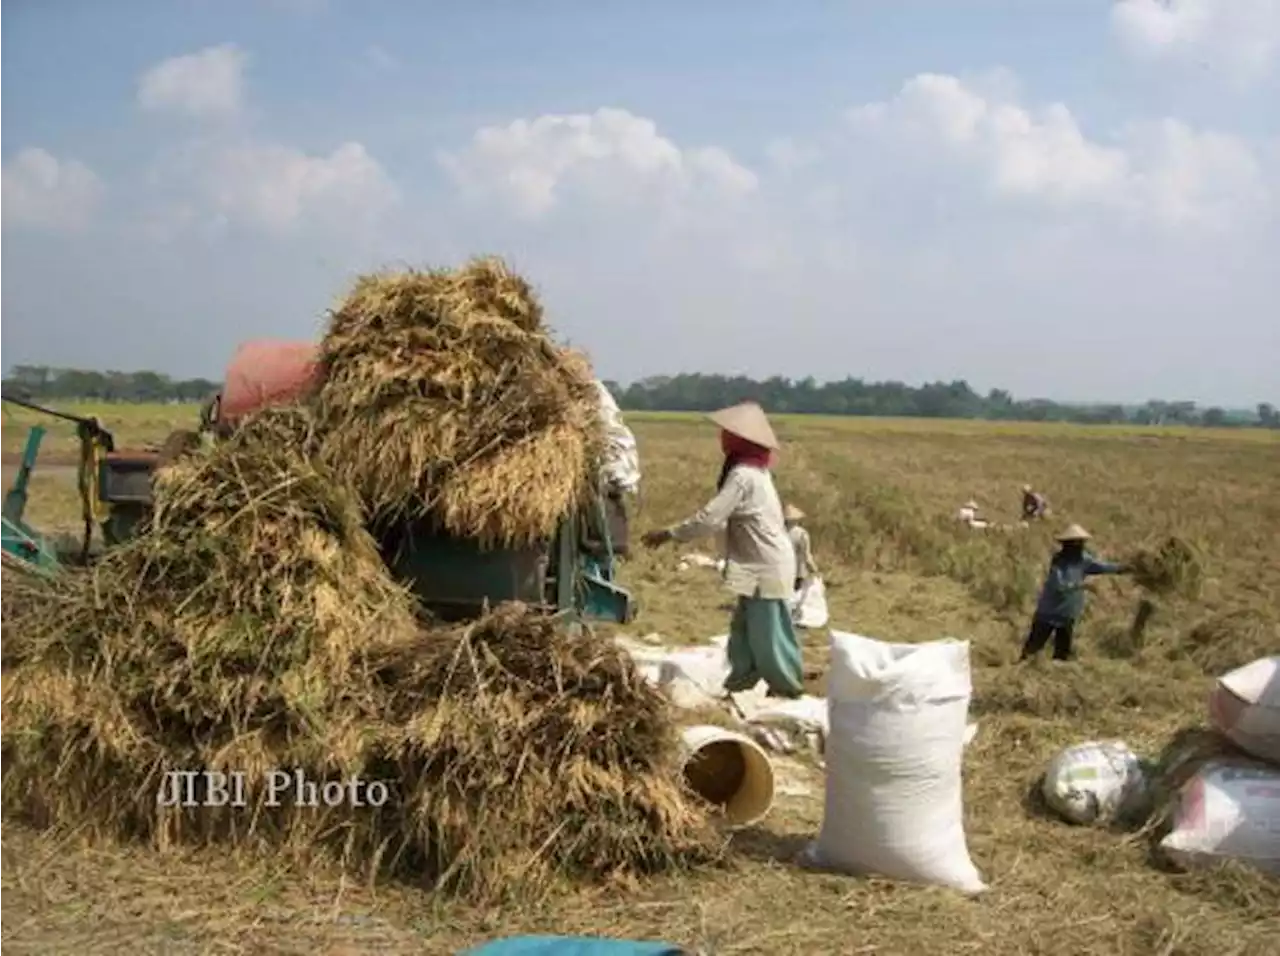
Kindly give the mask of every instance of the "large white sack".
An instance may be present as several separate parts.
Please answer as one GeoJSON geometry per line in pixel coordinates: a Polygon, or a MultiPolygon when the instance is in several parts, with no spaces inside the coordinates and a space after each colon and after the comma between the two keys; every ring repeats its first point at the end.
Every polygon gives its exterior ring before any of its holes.
{"type": "Polygon", "coordinates": [[[1246,752],[1275,765],[1280,765],[1280,657],[1275,656],[1258,659],[1221,677],[1211,695],[1209,704],[1210,718],[1215,727],[1246,752]]]}
{"type": "Polygon", "coordinates": [[[829,619],[828,605],[825,596],[825,588],[822,578],[814,576],[804,586],[792,596],[792,609],[794,623],[801,628],[812,629],[825,627],[829,619]]]}
{"type": "Polygon", "coordinates": [[[1161,841],[1160,847],[1171,859],[1185,867],[1234,859],[1280,875],[1280,772],[1265,765],[1238,759],[1223,759],[1207,763],[1185,784],[1180,793],[1172,831],[1161,841]]]}
{"type": "Polygon", "coordinates": [[[808,853],[809,863],[832,869],[952,887],[970,894],[986,889],[969,856],[963,822],[961,766],[971,691],[968,642],[948,640],[919,644],[892,644],[833,630],[828,678],[829,722],[825,811],[821,832],[808,853]]]}
{"type": "Polygon", "coordinates": [[[1148,777],[1141,759],[1121,740],[1089,741],[1065,749],[1055,756],[1046,770],[1041,790],[1048,806],[1071,822],[1079,824],[1107,824],[1126,814],[1145,800],[1148,790],[1148,777]]]}

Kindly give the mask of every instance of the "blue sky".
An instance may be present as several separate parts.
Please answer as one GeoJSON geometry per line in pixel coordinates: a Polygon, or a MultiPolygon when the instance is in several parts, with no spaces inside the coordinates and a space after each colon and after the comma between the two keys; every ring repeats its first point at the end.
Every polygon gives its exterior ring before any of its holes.
{"type": "Polygon", "coordinates": [[[1130,401],[1160,396],[1236,405],[1280,398],[1280,0],[815,0],[807,3],[539,0],[463,3],[326,0],[12,0],[3,19],[3,362],[135,368],[217,377],[237,342],[254,336],[314,337],[325,310],[361,270],[398,263],[444,265],[484,251],[505,254],[540,287],[556,330],[591,352],[601,375],[622,380],[684,370],[918,381],[956,378],[1029,396],[1130,401]]]}

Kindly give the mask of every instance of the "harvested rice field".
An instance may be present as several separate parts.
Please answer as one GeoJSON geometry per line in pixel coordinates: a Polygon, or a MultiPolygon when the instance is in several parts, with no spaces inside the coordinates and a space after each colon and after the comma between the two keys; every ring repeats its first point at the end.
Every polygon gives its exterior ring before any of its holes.
{"type": "MultiPolygon", "coordinates": [[[[975,900],[940,890],[801,871],[792,862],[822,821],[823,774],[808,758],[779,758],[779,798],[765,822],[732,838],[726,860],[652,876],[634,868],[604,884],[562,887],[550,879],[536,891],[476,903],[423,891],[409,866],[374,881],[296,855],[168,841],[162,849],[108,839],[89,824],[40,830],[6,817],[3,837],[3,941],[15,953],[451,953],[487,939],[524,932],[595,934],[666,940],[706,954],[1241,954],[1273,953],[1280,934],[1278,883],[1241,868],[1181,875],[1162,868],[1146,835],[1069,826],[1050,817],[1029,794],[1056,750],[1086,739],[1119,738],[1154,756],[1179,729],[1202,721],[1213,676],[1280,647],[1279,439],[1275,433],[784,417],[774,423],[785,446],[776,475],[783,497],[803,508],[828,590],[832,626],[885,640],[918,642],[952,635],[972,641],[977,735],[965,754],[965,811],[970,853],[991,890],[975,900]],[[1079,661],[1013,667],[1056,527],[1071,520],[1087,527],[1101,556],[1146,562],[1148,591],[1129,579],[1096,578],[1077,640],[1079,661]],[[1046,528],[1021,528],[1015,520],[1023,482],[1047,494],[1053,512],[1046,528]],[[972,496],[994,524],[984,532],[962,530],[949,517],[972,496]],[[1143,598],[1153,605],[1141,629],[1131,626],[1143,598]]],[[[632,415],[645,481],[632,534],[686,517],[710,495],[719,461],[714,428],[694,415],[632,415]]],[[[679,567],[681,549],[638,552],[621,573],[642,608],[628,635],[660,634],[671,644],[699,643],[727,630],[726,600],[713,570],[679,567]]],[[[75,532],[78,525],[71,436],[53,425],[48,442],[50,469],[33,478],[29,519],[39,527],[75,532]]],[[[175,428],[193,427],[194,406],[69,408],[102,416],[123,446],[159,442],[175,428]]],[[[30,417],[5,411],[4,481],[11,481],[30,417]]],[[[805,667],[813,692],[824,691],[826,634],[807,634],[805,667]]],[[[384,608],[395,599],[354,584],[359,601],[384,608]]],[[[620,854],[627,841],[596,833],[593,845],[620,854]]],[[[427,680],[396,663],[398,680],[427,680]]],[[[470,871],[489,883],[501,879],[479,865],[470,871]]],[[[512,857],[513,881],[530,862],[512,857]]],[[[298,836],[323,837],[303,821],[298,836]]],[[[16,639],[6,620],[5,649],[16,639]]],[[[341,514],[342,504],[312,502],[341,514]]],[[[700,839],[689,821],[687,843],[700,839]]]]}

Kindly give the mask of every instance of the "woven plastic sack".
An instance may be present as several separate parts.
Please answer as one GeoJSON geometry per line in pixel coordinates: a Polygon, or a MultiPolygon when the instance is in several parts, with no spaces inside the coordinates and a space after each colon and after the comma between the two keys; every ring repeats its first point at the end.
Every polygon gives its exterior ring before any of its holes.
{"type": "Polygon", "coordinates": [[[1187,868],[1229,860],[1251,864],[1267,872],[1280,875],[1280,772],[1264,764],[1240,759],[1221,759],[1206,763],[1180,790],[1172,831],[1161,842],[1160,847],[1173,861],[1187,868]]]}
{"type": "Polygon", "coordinates": [[[1085,825],[1110,823],[1134,810],[1144,802],[1148,793],[1148,775],[1142,760],[1121,740],[1089,741],[1064,749],[1048,764],[1042,786],[1042,792],[1048,806],[1070,822],[1085,825]]]}
{"type": "Polygon", "coordinates": [[[826,802],[821,832],[802,862],[828,869],[944,886],[976,894],[987,888],[969,857],[963,822],[961,763],[964,750],[971,689],[968,642],[948,640],[919,644],[892,644],[833,630],[831,663],[828,675],[829,733],[826,745],[826,802]]]}
{"type": "Polygon", "coordinates": [[[1274,765],[1280,766],[1280,657],[1273,656],[1260,659],[1222,676],[1210,697],[1209,708],[1211,722],[1222,733],[1243,750],[1274,765]]]}
{"type": "Polygon", "coordinates": [[[807,629],[817,629],[827,626],[829,616],[823,580],[816,576],[792,596],[792,614],[795,625],[807,629]]]}

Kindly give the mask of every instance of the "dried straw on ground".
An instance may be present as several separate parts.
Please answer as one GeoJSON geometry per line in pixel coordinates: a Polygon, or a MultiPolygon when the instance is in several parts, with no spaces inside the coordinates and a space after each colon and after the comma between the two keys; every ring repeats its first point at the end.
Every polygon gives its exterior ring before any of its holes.
{"type": "Polygon", "coordinates": [[[1181,641],[1171,648],[1169,657],[1190,659],[1207,674],[1217,677],[1260,658],[1275,653],[1280,646],[1280,622],[1264,607],[1243,605],[1211,614],[1196,622],[1181,641]]]}
{"type": "Polygon", "coordinates": [[[59,824],[158,843],[209,842],[282,850],[300,860],[330,853],[359,871],[405,874],[476,896],[546,886],[550,874],[616,876],[711,859],[719,848],[705,813],[685,793],[677,771],[675,732],[663,700],[640,680],[629,660],[597,638],[562,634],[548,617],[522,608],[504,608],[469,628],[425,632],[405,591],[389,578],[352,496],[304,455],[315,442],[310,415],[300,408],[264,412],[218,448],[195,451],[162,474],[152,531],[93,565],[52,580],[7,574],[3,744],[4,812],[42,825],[59,824]],[[287,789],[278,808],[266,805],[270,770],[300,770],[307,781],[386,780],[391,798],[385,806],[298,807],[287,789]],[[244,771],[247,807],[177,808],[156,805],[165,772],[177,770],[244,771]]]}
{"type": "Polygon", "coordinates": [[[457,270],[414,271],[364,276],[334,311],[320,350],[324,381],[315,399],[324,430],[323,461],[358,494],[373,521],[431,516],[450,532],[495,544],[519,544],[552,535],[563,513],[587,495],[601,439],[597,403],[590,367],[554,346],[542,323],[542,309],[529,285],[497,259],[478,259],[457,270]]]}

